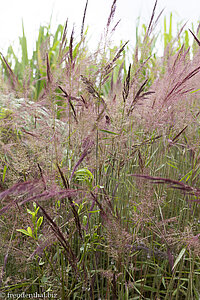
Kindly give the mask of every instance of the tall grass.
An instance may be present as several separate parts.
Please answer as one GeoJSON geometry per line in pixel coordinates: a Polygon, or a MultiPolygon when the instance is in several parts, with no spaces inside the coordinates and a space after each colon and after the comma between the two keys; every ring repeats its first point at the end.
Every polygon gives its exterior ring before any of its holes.
{"type": "Polygon", "coordinates": [[[88,1],[86,2],[80,38],[75,40],[74,29],[68,33],[68,20],[64,26],[60,25],[53,35],[48,27],[40,27],[36,48],[30,60],[27,54],[27,44],[24,29],[20,42],[22,50],[21,61],[10,46],[6,55],[1,54],[1,62],[0,131],[0,178],[1,254],[0,294],[5,298],[12,294],[19,294],[49,293],[49,298],[70,299],[199,299],[200,291],[199,277],[200,273],[199,214],[199,70],[199,31],[181,29],[175,39],[172,35],[172,14],[168,31],[165,18],[163,37],[163,55],[158,57],[155,51],[156,41],[153,31],[161,14],[156,17],[156,0],[149,24],[137,29],[138,35],[134,50],[130,53],[127,42],[122,42],[117,46],[110,46],[109,37],[113,30],[117,29],[113,22],[117,1],[113,2],[105,29],[105,40],[98,45],[97,51],[91,53],[87,43],[87,31],[83,31],[88,1]],[[188,37],[194,38],[194,44],[190,50],[188,37]],[[127,55],[132,61],[127,65],[127,55]]]}

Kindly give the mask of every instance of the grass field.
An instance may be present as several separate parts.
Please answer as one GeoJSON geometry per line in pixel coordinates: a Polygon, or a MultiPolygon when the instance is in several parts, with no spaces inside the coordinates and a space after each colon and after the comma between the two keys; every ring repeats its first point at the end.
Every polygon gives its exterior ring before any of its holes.
{"type": "Polygon", "coordinates": [[[117,30],[114,19],[117,1],[114,0],[110,12],[103,36],[96,50],[91,52],[88,45],[87,32],[84,23],[87,7],[86,3],[80,36],[73,31],[68,33],[68,21],[63,25],[59,25],[56,32],[52,33],[50,27],[41,26],[32,59],[28,57],[27,44],[24,27],[20,39],[21,57],[16,56],[11,46],[6,54],[1,54],[0,77],[0,243],[0,298],[5,299],[74,299],[158,299],[200,299],[200,147],[200,27],[188,29],[184,26],[177,28],[177,37],[172,34],[172,15],[164,20],[163,30],[159,35],[162,39],[163,54],[158,56],[156,50],[158,36],[154,35],[154,29],[161,14],[156,11],[156,1],[149,24],[136,28],[136,46],[131,50],[127,41],[114,46],[110,41],[113,31],[117,30]]]}

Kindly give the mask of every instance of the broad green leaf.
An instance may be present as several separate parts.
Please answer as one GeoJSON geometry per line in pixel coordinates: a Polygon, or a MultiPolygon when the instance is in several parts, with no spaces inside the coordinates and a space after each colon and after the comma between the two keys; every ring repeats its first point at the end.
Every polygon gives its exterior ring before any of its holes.
{"type": "Polygon", "coordinates": [[[23,20],[22,22],[22,28],[23,36],[19,38],[21,47],[22,59],[22,69],[24,72],[25,68],[29,65],[28,55],[27,42],[25,34],[23,20]]]}
{"type": "Polygon", "coordinates": [[[27,231],[32,238],[33,236],[33,235],[31,227],[29,227],[28,226],[27,231]]]}
{"type": "Polygon", "coordinates": [[[166,163],[173,168],[177,169],[177,167],[173,165],[168,162],[166,163]]]}
{"type": "Polygon", "coordinates": [[[79,170],[75,172],[76,178],[78,180],[83,181],[89,179],[87,180],[93,181],[94,176],[93,175],[87,168],[82,168],[84,169],[79,169],[79,170]]]}
{"type": "Polygon", "coordinates": [[[7,166],[5,164],[3,171],[2,182],[4,183],[7,169],[7,166]]]}
{"type": "Polygon", "coordinates": [[[186,248],[183,248],[180,252],[172,268],[172,270],[174,270],[176,266],[182,258],[186,250],[186,248]]]}
{"type": "Polygon", "coordinates": [[[42,225],[43,221],[43,216],[41,216],[37,221],[37,229],[42,225]]]}
{"type": "Polygon", "coordinates": [[[27,212],[33,216],[35,213],[36,212],[33,212],[29,209],[27,209],[27,212]]]}
{"type": "Polygon", "coordinates": [[[111,131],[100,129],[99,131],[106,133],[115,135],[119,135],[119,134],[111,131]]]}
{"type": "Polygon", "coordinates": [[[37,215],[39,208],[38,206],[35,210],[35,214],[37,215]]]}
{"type": "Polygon", "coordinates": [[[28,236],[33,236],[29,234],[30,233],[23,229],[17,229],[17,231],[22,233],[28,236]]]}
{"type": "Polygon", "coordinates": [[[192,175],[193,171],[194,170],[192,170],[188,172],[185,176],[181,178],[180,182],[184,180],[185,179],[186,179],[186,183],[192,175]]]}
{"type": "Polygon", "coordinates": [[[200,91],[200,89],[197,89],[190,92],[192,95],[192,93],[196,93],[196,92],[200,91]]]}

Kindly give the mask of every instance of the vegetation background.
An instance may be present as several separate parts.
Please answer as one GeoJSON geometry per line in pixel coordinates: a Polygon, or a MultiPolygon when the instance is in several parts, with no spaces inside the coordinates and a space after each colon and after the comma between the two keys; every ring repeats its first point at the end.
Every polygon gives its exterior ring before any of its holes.
{"type": "MultiPolygon", "coordinates": [[[[21,36],[21,25],[23,19],[27,41],[28,51],[30,58],[35,47],[35,42],[37,38],[40,25],[48,25],[51,18],[51,29],[52,33],[56,31],[58,24],[64,24],[67,18],[69,18],[68,28],[71,30],[74,23],[75,29],[75,34],[76,38],[81,31],[82,17],[86,1],[82,0],[67,1],[63,0],[38,0],[32,1],[20,0],[16,1],[10,0],[1,2],[0,19],[0,26],[2,29],[0,32],[0,51],[5,54],[9,46],[12,45],[16,53],[20,55],[18,37],[21,36]]],[[[138,1],[126,0],[118,0],[115,15],[116,22],[120,20],[118,27],[111,38],[116,46],[122,38],[125,43],[129,39],[129,47],[134,47],[135,43],[135,30],[138,25],[148,24],[154,2],[154,0],[142,0],[138,1]]],[[[190,27],[191,23],[198,24],[200,7],[199,1],[191,0],[189,4],[185,1],[179,0],[159,0],[157,6],[157,11],[165,10],[159,19],[155,30],[158,31],[163,28],[164,16],[169,16],[173,11],[173,34],[176,35],[176,24],[181,22],[183,23],[187,22],[187,26],[190,27]]],[[[113,0],[93,0],[88,2],[87,12],[85,20],[85,27],[89,26],[87,38],[90,49],[94,49],[97,45],[106,23],[110,8],[112,4],[113,0]]],[[[156,45],[160,44],[162,49],[162,42],[160,37],[156,45]]]]}
{"type": "Polygon", "coordinates": [[[165,16],[161,33],[154,31],[163,11],[157,11],[157,0],[153,6],[148,23],[136,26],[136,42],[134,48],[129,46],[129,41],[112,44],[112,36],[119,24],[114,17],[118,2],[114,0],[111,5],[101,38],[95,50],[90,48],[88,42],[88,29],[85,25],[88,4],[86,0],[79,34],[75,34],[76,27],[69,27],[70,19],[51,32],[51,26],[40,26],[34,51],[29,58],[24,25],[19,40],[21,52],[18,56],[10,45],[6,54],[1,53],[0,78],[0,232],[1,254],[0,293],[7,298],[8,293],[19,294],[23,292],[28,294],[49,292],[57,295],[58,299],[200,299],[199,276],[200,272],[199,193],[199,132],[200,27],[193,24],[188,29],[185,24],[177,24],[177,35],[173,34],[173,15],[165,16]],[[157,40],[162,39],[162,54],[157,53],[157,40]]]}

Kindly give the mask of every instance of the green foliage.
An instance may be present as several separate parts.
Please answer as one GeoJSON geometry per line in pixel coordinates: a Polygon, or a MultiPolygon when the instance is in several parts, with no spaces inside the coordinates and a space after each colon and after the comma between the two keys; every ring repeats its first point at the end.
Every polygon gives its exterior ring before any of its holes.
{"type": "Polygon", "coordinates": [[[164,50],[167,46],[168,48],[170,44],[171,45],[173,40],[172,29],[172,12],[170,15],[169,28],[168,32],[167,30],[167,21],[165,16],[164,21],[164,50]]]}
{"type": "Polygon", "coordinates": [[[38,208],[35,202],[33,204],[34,211],[31,211],[31,210],[27,208],[27,212],[32,216],[31,220],[33,225],[33,232],[30,226],[29,228],[28,226],[27,230],[22,229],[18,229],[16,230],[32,238],[37,241],[38,237],[38,233],[39,229],[41,226],[43,222],[43,216],[38,218],[37,219],[37,215],[39,208],[39,206],[38,208]]]}
{"type": "Polygon", "coordinates": [[[0,137],[2,142],[6,144],[7,143],[11,140],[15,141],[20,138],[20,131],[17,130],[13,128],[12,123],[13,116],[11,115],[13,114],[12,110],[8,109],[9,108],[0,107],[0,137]]]}
{"type": "MultiPolygon", "coordinates": [[[[40,27],[35,50],[29,59],[24,24],[20,39],[21,57],[17,56],[10,46],[6,56],[1,56],[1,75],[5,84],[2,88],[4,93],[12,91],[15,95],[2,95],[0,111],[0,157],[1,161],[0,204],[2,254],[0,260],[2,266],[0,291],[18,293],[22,292],[33,293],[53,292],[59,299],[199,299],[200,252],[199,235],[199,170],[200,138],[199,121],[199,61],[197,51],[199,32],[195,40],[196,45],[189,51],[190,35],[186,29],[175,39],[173,35],[172,13],[168,25],[165,17],[162,39],[163,56],[156,53],[156,45],[159,36],[153,34],[155,8],[149,25],[136,26],[136,46],[132,51],[127,43],[121,42],[119,46],[109,46],[107,35],[95,53],[90,53],[86,42],[87,30],[77,42],[74,38],[74,28],[67,38],[67,24],[58,26],[56,32],[52,35],[50,25],[40,27]],[[23,207],[33,201],[33,210],[23,207]],[[23,235],[16,235],[16,229],[20,225],[21,229],[17,229],[23,235]],[[30,217],[27,224],[27,212],[30,217]]],[[[108,25],[111,21],[115,10],[114,0],[108,25]]]]}
{"type": "Polygon", "coordinates": [[[31,227],[28,227],[27,230],[21,229],[17,229],[17,231],[23,233],[23,234],[28,236],[32,238],[37,241],[38,239],[38,233],[39,229],[41,226],[43,222],[43,216],[37,218],[37,214],[39,210],[39,207],[37,207],[36,203],[33,203],[34,212],[29,209],[27,209],[27,212],[32,216],[31,221],[32,219],[33,229],[32,231],[31,227]]]}
{"type": "Polygon", "coordinates": [[[75,182],[76,180],[79,184],[82,183],[86,183],[86,184],[91,191],[93,187],[93,182],[94,178],[93,174],[86,168],[82,168],[84,169],[80,169],[75,172],[75,182]]]}
{"type": "MultiPolygon", "coordinates": [[[[36,47],[32,54],[31,58],[28,57],[28,53],[27,40],[25,34],[25,30],[22,22],[22,37],[19,38],[21,59],[18,58],[14,51],[12,46],[9,47],[5,59],[8,64],[1,58],[2,64],[2,70],[5,81],[9,82],[11,74],[8,69],[8,66],[9,65],[13,71],[16,76],[17,80],[15,87],[17,95],[27,96],[35,100],[37,100],[46,87],[47,69],[47,62],[46,58],[48,54],[49,60],[49,66],[51,71],[57,70],[63,63],[62,56],[65,56],[69,51],[69,45],[66,44],[68,40],[63,40],[64,30],[65,27],[59,24],[56,31],[54,35],[51,34],[50,26],[40,26],[38,36],[36,43],[36,47]],[[65,46],[64,50],[61,46],[65,46]]],[[[73,59],[78,59],[79,51],[82,42],[79,42],[73,50],[73,59]]]]}

